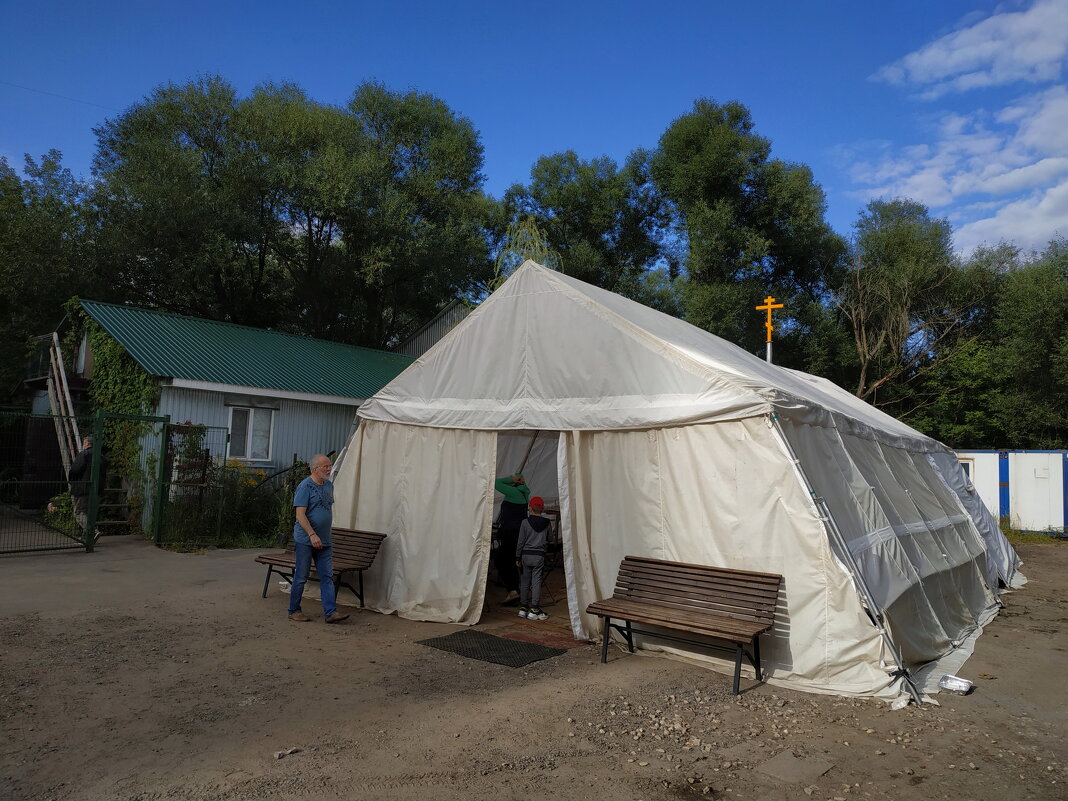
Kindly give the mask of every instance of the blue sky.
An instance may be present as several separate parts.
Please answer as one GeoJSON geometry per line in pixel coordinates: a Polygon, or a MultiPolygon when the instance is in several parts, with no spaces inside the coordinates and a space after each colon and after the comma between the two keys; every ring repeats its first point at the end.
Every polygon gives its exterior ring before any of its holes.
{"type": "Polygon", "coordinates": [[[0,55],[0,154],[20,168],[23,156],[58,148],[76,174],[87,175],[95,144],[92,128],[166,83],[217,72],[245,93],[264,80],[297,82],[319,101],[344,105],[357,84],[373,78],[394,89],[428,91],[471,120],[483,138],[487,192],[499,197],[511,183],[526,181],[538,156],[573,148],[583,159],[607,155],[621,162],[635,147],[655,147],[660,134],[699,97],[740,101],[750,107],[758,132],[772,140],[773,156],[809,165],[828,196],[828,222],[846,236],[863,205],[872,197],[908,196],[952,221],[959,250],[1004,240],[1039,249],[1055,234],[1068,235],[1068,93],[1063,72],[1068,53],[1068,0],[901,0],[893,4],[776,0],[745,4],[719,0],[667,2],[473,2],[202,2],[6,2],[0,7],[6,33],[0,55]]]}

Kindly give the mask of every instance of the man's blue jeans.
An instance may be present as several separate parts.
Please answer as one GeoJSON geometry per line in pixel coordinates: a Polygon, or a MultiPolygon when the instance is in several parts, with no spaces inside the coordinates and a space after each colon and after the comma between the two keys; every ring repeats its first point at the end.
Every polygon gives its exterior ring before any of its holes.
{"type": "Polygon", "coordinates": [[[309,576],[311,564],[313,560],[320,580],[320,593],[324,616],[328,617],[336,611],[336,593],[332,578],[332,547],[328,546],[316,550],[312,545],[294,542],[295,566],[290,598],[289,613],[301,611],[301,601],[305,585],[309,576]]]}

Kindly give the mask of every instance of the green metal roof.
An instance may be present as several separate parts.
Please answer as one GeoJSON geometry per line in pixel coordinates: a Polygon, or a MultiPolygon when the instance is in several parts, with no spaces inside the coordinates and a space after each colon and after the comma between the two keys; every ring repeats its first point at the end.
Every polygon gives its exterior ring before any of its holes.
{"type": "Polygon", "coordinates": [[[82,307],[149,375],[250,387],[356,398],[370,398],[415,360],[409,356],[284,333],[169,313],[83,300],[82,307]]]}

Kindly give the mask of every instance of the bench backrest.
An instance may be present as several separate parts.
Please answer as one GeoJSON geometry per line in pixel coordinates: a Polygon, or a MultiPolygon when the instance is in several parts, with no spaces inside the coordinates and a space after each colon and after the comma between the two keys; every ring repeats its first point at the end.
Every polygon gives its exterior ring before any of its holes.
{"type": "Polygon", "coordinates": [[[621,563],[613,598],[676,607],[691,613],[704,613],[773,625],[782,575],[738,570],[631,556],[627,556],[621,563]]]}
{"type": "MultiPolygon", "coordinates": [[[[331,529],[332,545],[335,563],[349,566],[354,569],[366,569],[371,565],[386,535],[381,533],[356,530],[335,527],[331,529]]],[[[286,553],[294,552],[294,543],[291,536],[286,546],[286,553]]]]}

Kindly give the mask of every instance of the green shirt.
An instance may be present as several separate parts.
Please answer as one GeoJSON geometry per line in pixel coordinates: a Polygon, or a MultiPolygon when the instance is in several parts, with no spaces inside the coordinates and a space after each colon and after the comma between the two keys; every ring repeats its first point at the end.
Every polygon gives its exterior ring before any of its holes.
{"type": "Polygon", "coordinates": [[[514,484],[511,476],[507,476],[495,479],[495,489],[503,494],[506,501],[519,504],[527,505],[531,493],[529,486],[525,484],[514,484]]]}

